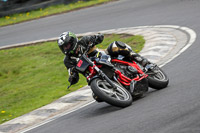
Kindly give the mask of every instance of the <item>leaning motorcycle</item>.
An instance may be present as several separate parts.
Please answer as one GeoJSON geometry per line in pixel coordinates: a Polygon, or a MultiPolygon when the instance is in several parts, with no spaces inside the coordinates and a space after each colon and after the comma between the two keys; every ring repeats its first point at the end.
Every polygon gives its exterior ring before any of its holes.
{"type": "Polygon", "coordinates": [[[122,56],[117,57],[119,58],[112,59],[109,55],[101,53],[100,55],[99,53],[94,57],[88,57],[87,55],[89,48],[82,54],[75,68],[76,71],[84,75],[87,79],[88,84],[93,92],[93,96],[95,100],[99,102],[103,101],[114,106],[121,107],[126,107],[132,104],[133,99],[142,97],[148,90],[149,86],[155,89],[161,89],[165,88],[168,84],[169,80],[167,76],[163,71],[163,70],[156,65],[155,64],[151,64],[145,68],[133,61],[128,61],[124,60],[122,56]]]}

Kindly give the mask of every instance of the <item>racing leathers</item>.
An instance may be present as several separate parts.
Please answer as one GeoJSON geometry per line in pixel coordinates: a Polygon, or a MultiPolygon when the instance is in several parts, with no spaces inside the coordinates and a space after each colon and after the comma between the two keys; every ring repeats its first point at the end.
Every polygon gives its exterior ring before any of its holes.
{"type": "MultiPolygon", "coordinates": [[[[79,77],[78,72],[74,71],[75,70],[74,68],[76,65],[79,57],[82,55],[89,45],[92,45],[92,48],[89,50],[88,55],[90,57],[94,56],[100,51],[94,46],[102,42],[104,38],[105,37],[101,34],[97,34],[99,35],[86,36],[82,37],[78,42],[78,46],[76,54],[71,55],[73,54],[66,55],[64,59],[64,63],[68,70],[69,75],[69,79],[68,80],[71,84],[71,85],[75,84],[79,81],[79,77]]],[[[139,63],[143,66],[144,66],[149,62],[147,59],[132,51],[131,47],[124,43],[119,41],[115,41],[109,45],[105,52],[111,56],[112,58],[119,56],[117,55],[121,55],[125,57],[126,58],[130,58],[128,59],[133,60],[139,63]]]]}
{"type": "Polygon", "coordinates": [[[73,54],[69,53],[71,54],[66,55],[64,59],[64,63],[68,70],[69,75],[69,79],[68,80],[71,84],[71,85],[75,84],[79,81],[79,77],[78,72],[74,71],[74,67],[75,67],[79,58],[84,52],[87,48],[89,45],[91,48],[88,52],[88,56],[90,57],[95,55],[98,51],[98,50],[95,45],[96,45],[102,42],[104,38],[105,37],[101,34],[99,34],[97,35],[85,36],[80,39],[77,43],[78,46],[76,52],[73,54]]]}

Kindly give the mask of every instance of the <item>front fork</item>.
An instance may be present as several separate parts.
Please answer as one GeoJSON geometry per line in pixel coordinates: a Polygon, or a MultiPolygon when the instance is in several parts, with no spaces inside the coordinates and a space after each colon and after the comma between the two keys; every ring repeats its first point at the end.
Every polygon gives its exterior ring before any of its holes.
{"type": "Polygon", "coordinates": [[[101,70],[95,65],[89,67],[90,74],[91,75],[87,76],[87,80],[91,80],[89,79],[93,77],[96,75],[97,72],[99,76],[103,79],[104,79],[112,86],[113,90],[116,90],[117,88],[115,84],[114,84],[112,80],[109,79],[106,75],[107,74],[104,74],[102,70],[101,70]]]}
{"type": "Polygon", "coordinates": [[[113,82],[113,81],[108,78],[102,71],[103,70],[100,70],[96,65],[94,68],[102,78],[106,80],[113,88],[115,91],[117,88],[116,86],[113,82]]]}

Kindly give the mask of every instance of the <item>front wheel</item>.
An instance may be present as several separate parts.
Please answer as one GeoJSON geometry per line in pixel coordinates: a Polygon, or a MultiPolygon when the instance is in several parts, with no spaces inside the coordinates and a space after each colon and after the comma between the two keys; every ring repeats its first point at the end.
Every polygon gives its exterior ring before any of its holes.
{"type": "Polygon", "coordinates": [[[157,66],[156,66],[151,70],[150,70],[147,72],[148,76],[147,78],[149,83],[149,86],[155,89],[159,90],[164,88],[167,87],[167,86],[169,82],[169,80],[167,76],[163,70],[157,66]]]}
{"type": "Polygon", "coordinates": [[[105,80],[103,80],[99,78],[96,79],[94,79],[91,83],[91,88],[95,95],[96,95],[102,100],[112,105],[119,107],[126,107],[131,105],[132,103],[132,97],[130,93],[124,88],[119,85],[120,84],[114,83],[116,87],[115,91],[112,86],[105,80]]]}

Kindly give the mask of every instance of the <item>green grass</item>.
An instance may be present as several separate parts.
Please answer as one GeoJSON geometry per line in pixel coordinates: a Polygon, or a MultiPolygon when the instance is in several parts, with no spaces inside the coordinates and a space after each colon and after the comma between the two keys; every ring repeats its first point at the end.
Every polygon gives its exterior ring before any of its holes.
{"type": "Polygon", "coordinates": [[[51,6],[44,9],[41,8],[41,9],[36,10],[24,13],[14,14],[9,16],[1,17],[0,20],[0,26],[3,26],[13,24],[19,23],[25,21],[26,21],[43,17],[47,16],[61,13],[71,11],[73,10],[82,8],[87,7],[94,5],[101,4],[112,0],[99,0],[81,1],[82,0],[78,1],[78,2],[65,5],[64,4],[51,6]]]}
{"type": "MultiPolygon", "coordinates": [[[[52,42],[42,43],[35,45],[5,50],[0,50],[0,97],[0,123],[2,123],[9,120],[29,112],[35,109],[45,105],[61,97],[86,85],[86,79],[82,75],[78,83],[74,85],[68,90],[66,89],[69,84],[67,80],[68,78],[67,70],[63,64],[63,60],[64,56],[58,47],[56,41],[52,42]]],[[[142,36],[118,35],[114,34],[112,35],[105,35],[105,38],[102,44],[96,45],[101,49],[105,48],[112,42],[116,40],[124,42],[130,45],[135,51],[139,52],[144,45],[144,40],[142,36]]]]}

